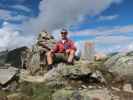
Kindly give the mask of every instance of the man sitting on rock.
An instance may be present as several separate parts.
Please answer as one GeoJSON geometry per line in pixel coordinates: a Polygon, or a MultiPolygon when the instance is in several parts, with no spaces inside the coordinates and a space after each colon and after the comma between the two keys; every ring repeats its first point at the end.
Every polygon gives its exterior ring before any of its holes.
{"type": "Polygon", "coordinates": [[[47,53],[47,57],[48,69],[49,70],[53,68],[53,59],[54,61],[56,60],[59,58],[59,54],[61,58],[62,55],[63,54],[67,62],[67,64],[73,64],[73,60],[75,56],[76,48],[73,41],[69,39],[68,40],[67,34],[68,36],[68,33],[66,29],[62,29],[61,34],[61,40],[57,42],[54,48],[47,53]]]}

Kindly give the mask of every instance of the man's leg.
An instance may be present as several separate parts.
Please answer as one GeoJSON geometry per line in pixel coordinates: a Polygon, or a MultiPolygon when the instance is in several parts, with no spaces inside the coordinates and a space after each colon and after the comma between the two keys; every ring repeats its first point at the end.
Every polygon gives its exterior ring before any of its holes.
{"type": "Polygon", "coordinates": [[[69,54],[67,62],[71,64],[73,64],[73,62],[75,54],[75,50],[69,50],[68,52],[67,50],[68,56],[69,54]]]}
{"type": "Polygon", "coordinates": [[[48,70],[52,69],[53,65],[53,54],[50,50],[47,54],[47,60],[48,66],[48,70]]]}

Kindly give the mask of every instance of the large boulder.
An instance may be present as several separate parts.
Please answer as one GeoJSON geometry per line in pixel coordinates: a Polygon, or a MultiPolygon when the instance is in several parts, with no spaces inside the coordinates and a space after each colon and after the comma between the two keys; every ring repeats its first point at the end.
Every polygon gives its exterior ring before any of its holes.
{"type": "Polygon", "coordinates": [[[81,77],[85,77],[87,81],[87,78],[89,78],[89,76],[92,72],[92,70],[86,65],[87,66],[83,66],[83,65],[79,63],[78,65],[78,63],[74,65],[68,65],[64,63],[61,63],[57,65],[58,66],[54,68],[48,72],[44,75],[44,81],[50,84],[64,84],[65,80],[68,79],[66,80],[70,79],[77,80],[77,79],[80,80],[83,78],[81,77]]]}
{"type": "Polygon", "coordinates": [[[131,53],[123,53],[117,54],[113,56],[104,63],[105,66],[107,70],[113,74],[118,76],[121,77],[126,77],[124,78],[131,80],[129,79],[133,79],[133,53],[129,52],[131,53]]]}
{"type": "Polygon", "coordinates": [[[41,82],[41,81],[44,82],[54,82],[52,81],[56,82],[54,81],[61,82],[59,81],[64,79],[63,78],[67,77],[68,79],[71,78],[75,79],[81,77],[79,76],[83,76],[87,75],[86,76],[92,73],[91,69],[86,65],[84,67],[82,64],[78,64],[78,63],[74,65],[68,65],[64,63],[59,63],[58,65],[57,63],[57,67],[56,65],[52,70],[48,71],[45,75],[44,73],[44,76],[37,79],[33,79],[37,77],[38,76],[29,76],[28,72],[24,71],[21,71],[21,72],[20,76],[22,80],[31,81],[32,83],[32,80],[36,80],[36,81],[41,82]],[[41,80],[38,81],[38,79],[39,79],[41,80]]]}
{"type": "Polygon", "coordinates": [[[97,89],[91,90],[86,89],[82,90],[72,90],[62,89],[55,92],[52,97],[52,100],[113,100],[110,98],[112,98],[110,94],[110,91],[105,88],[101,89],[97,89]]]}
{"type": "Polygon", "coordinates": [[[13,67],[10,67],[6,69],[0,69],[0,85],[4,85],[8,83],[10,80],[11,82],[13,78],[14,78],[18,71],[19,70],[13,67]]]}
{"type": "Polygon", "coordinates": [[[60,63],[52,69],[45,74],[43,75],[45,76],[32,76],[25,72],[21,73],[20,77],[21,79],[21,80],[25,81],[34,82],[41,83],[39,82],[44,82],[48,85],[53,85],[51,86],[58,85],[65,85],[67,81],[71,80],[80,81],[88,83],[90,82],[90,79],[93,79],[97,81],[98,82],[105,82],[105,78],[104,80],[102,73],[101,72],[90,67],[88,63],[77,62],[73,65],[68,65],[64,63],[60,63]]]}

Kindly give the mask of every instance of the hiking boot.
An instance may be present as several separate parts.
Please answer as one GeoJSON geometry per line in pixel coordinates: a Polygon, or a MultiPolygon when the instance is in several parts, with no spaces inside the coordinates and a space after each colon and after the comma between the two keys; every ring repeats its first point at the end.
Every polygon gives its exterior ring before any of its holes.
{"type": "Polygon", "coordinates": [[[74,65],[74,62],[65,62],[69,65],[74,65]]]}
{"type": "Polygon", "coordinates": [[[53,65],[51,64],[47,66],[49,67],[47,69],[48,71],[52,69],[53,67],[53,65]]]}

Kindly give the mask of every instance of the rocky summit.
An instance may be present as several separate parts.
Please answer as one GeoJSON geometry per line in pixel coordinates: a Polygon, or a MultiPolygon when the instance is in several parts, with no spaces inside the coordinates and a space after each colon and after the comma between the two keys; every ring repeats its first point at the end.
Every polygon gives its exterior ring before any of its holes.
{"type": "MultiPolygon", "coordinates": [[[[132,83],[133,71],[133,52],[123,53],[118,53],[99,60],[94,60],[94,52],[91,51],[95,49],[86,47],[83,54],[87,54],[87,56],[82,55],[81,59],[75,59],[73,65],[69,65],[64,62],[58,62],[58,61],[54,64],[54,68],[50,70],[47,70],[47,66],[46,55],[49,50],[55,45],[56,41],[52,35],[47,32],[41,32],[38,37],[32,48],[26,48],[19,53],[19,62],[18,66],[14,66],[13,60],[10,60],[9,64],[2,65],[0,68],[0,82],[0,100],[132,100],[133,96],[133,92],[132,88],[133,82],[132,83]],[[92,57],[90,62],[88,56],[92,57]]],[[[10,55],[10,50],[7,54],[7,58],[14,59],[10,55]]],[[[81,57],[76,57],[79,58],[81,57]]]]}
{"type": "Polygon", "coordinates": [[[112,74],[116,76],[115,78],[117,82],[118,81],[121,79],[126,80],[124,81],[130,82],[128,81],[132,82],[133,76],[133,52],[129,52],[127,53],[120,53],[113,56],[107,60],[104,64],[108,71],[112,73],[112,74]]]}

